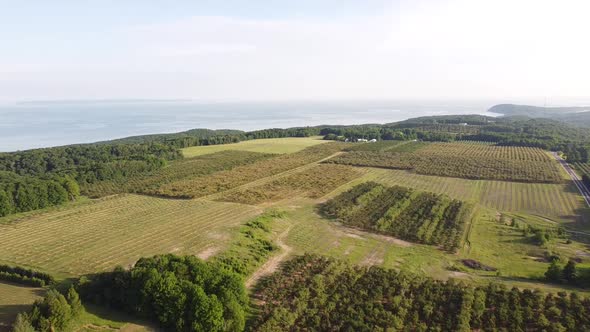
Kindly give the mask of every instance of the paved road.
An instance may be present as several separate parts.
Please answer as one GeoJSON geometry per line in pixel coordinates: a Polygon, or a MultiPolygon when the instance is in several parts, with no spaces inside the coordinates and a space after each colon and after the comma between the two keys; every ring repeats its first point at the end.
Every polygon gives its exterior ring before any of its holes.
{"type": "Polygon", "coordinates": [[[551,152],[557,161],[558,160],[565,170],[570,176],[572,180],[580,192],[586,202],[586,203],[590,208],[590,191],[584,184],[582,180],[569,164],[555,152],[551,152]]]}

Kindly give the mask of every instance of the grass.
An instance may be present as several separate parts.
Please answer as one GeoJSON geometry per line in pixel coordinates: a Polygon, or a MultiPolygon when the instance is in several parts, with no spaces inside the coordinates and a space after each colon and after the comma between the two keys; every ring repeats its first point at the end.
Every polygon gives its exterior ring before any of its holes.
{"type": "Polygon", "coordinates": [[[313,137],[299,137],[282,138],[260,139],[245,141],[237,143],[206,146],[198,146],[182,149],[182,152],[185,158],[187,158],[228,150],[235,150],[266,153],[281,154],[297,152],[305,148],[319,144],[330,142],[323,140],[318,136],[313,137]]]}
{"type": "MultiPolygon", "coordinates": [[[[470,246],[466,246],[454,254],[443,251],[432,246],[410,243],[393,238],[365,232],[328,221],[317,214],[315,201],[307,199],[297,199],[280,208],[289,209],[284,221],[292,226],[285,243],[293,248],[292,254],[316,253],[347,260],[354,264],[367,265],[377,265],[426,275],[443,280],[453,278],[480,284],[486,284],[490,282],[498,282],[513,286],[535,288],[555,292],[567,290],[590,294],[588,291],[565,286],[548,284],[539,280],[548,267],[548,263],[534,260],[548,250],[558,253],[565,259],[578,255],[588,261],[587,257],[579,255],[585,251],[585,245],[574,242],[568,245],[561,239],[552,240],[545,249],[534,244],[528,239],[523,238],[520,232],[512,227],[499,224],[495,218],[496,210],[483,208],[475,216],[469,239],[470,246]],[[463,266],[459,259],[474,259],[499,269],[500,273],[471,270],[463,266]]],[[[535,218],[534,216],[519,214],[520,218],[535,218]]]]}
{"type": "Polygon", "coordinates": [[[15,284],[0,281],[0,332],[10,331],[10,327],[16,316],[20,312],[28,310],[35,300],[41,298],[44,294],[44,289],[40,288],[23,287],[15,284]]]}
{"type": "Polygon", "coordinates": [[[171,252],[179,254],[199,254],[205,252],[211,253],[223,249],[223,243],[233,234],[230,230],[246,220],[258,214],[260,210],[254,207],[238,204],[192,200],[173,200],[134,195],[119,195],[98,200],[93,203],[73,208],[33,215],[17,222],[0,225],[0,262],[36,268],[59,277],[68,277],[112,269],[117,265],[127,266],[134,263],[140,257],[171,252]]]}
{"type": "Polygon", "coordinates": [[[573,228],[584,227],[587,219],[588,211],[584,207],[583,199],[571,181],[561,184],[523,183],[503,181],[483,180],[477,180],[421,175],[402,170],[371,169],[365,176],[365,180],[371,180],[390,185],[398,185],[445,194],[458,199],[470,201],[501,211],[510,212],[524,212],[547,216],[566,223],[573,228]]]}

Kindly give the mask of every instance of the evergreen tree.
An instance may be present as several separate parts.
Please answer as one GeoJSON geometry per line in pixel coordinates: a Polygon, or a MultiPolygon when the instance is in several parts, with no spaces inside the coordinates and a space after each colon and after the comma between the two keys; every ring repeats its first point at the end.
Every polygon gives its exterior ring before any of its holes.
{"type": "Polygon", "coordinates": [[[13,328],[12,332],[35,332],[35,330],[28,315],[23,313],[19,313],[17,316],[15,321],[12,327],[13,328]]]}
{"type": "Polygon", "coordinates": [[[81,302],[78,294],[73,287],[70,287],[67,294],[67,301],[69,304],[71,308],[71,312],[73,317],[77,317],[81,314],[84,309],[81,302]]]}
{"type": "Polygon", "coordinates": [[[577,278],[576,264],[575,261],[574,261],[570,259],[563,269],[562,274],[564,280],[568,283],[575,283],[577,278]]]}

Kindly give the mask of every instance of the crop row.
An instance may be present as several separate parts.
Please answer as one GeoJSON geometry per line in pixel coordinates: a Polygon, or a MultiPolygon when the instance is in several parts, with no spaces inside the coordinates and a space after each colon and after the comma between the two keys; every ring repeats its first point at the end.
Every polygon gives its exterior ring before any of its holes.
{"type": "Polygon", "coordinates": [[[187,178],[165,184],[156,189],[143,192],[160,196],[182,198],[195,198],[210,195],[234,188],[256,180],[276,175],[326,158],[342,150],[346,145],[342,143],[327,143],[310,147],[295,153],[282,155],[268,160],[262,160],[246,165],[200,177],[187,178]]]}
{"type": "Polygon", "coordinates": [[[258,161],[273,157],[276,155],[243,151],[222,151],[219,152],[173,162],[168,166],[149,173],[108,181],[103,181],[85,186],[84,193],[91,197],[100,197],[113,194],[126,192],[133,193],[139,193],[156,191],[163,185],[177,181],[200,177],[220,171],[227,170],[240,166],[254,163],[258,161]]]}
{"type": "Polygon", "coordinates": [[[307,170],[282,177],[265,184],[238,191],[230,192],[222,196],[219,200],[247,204],[258,204],[263,202],[274,201],[290,197],[299,194],[312,198],[318,198],[330,192],[340,186],[362,175],[361,171],[349,166],[321,164],[313,167],[307,170]]]}
{"type": "Polygon", "coordinates": [[[74,208],[64,211],[44,213],[14,224],[0,225],[0,261],[35,267],[52,273],[64,275],[77,275],[107,270],[117,265],[127,265],[144,256],[172,252],[190,254],[197,254],[204,249],[218,247],[231,228],[256,215],[257,210],[244,205],[187,200],[173,200],[134,195],[124,195],[99,200],[92,204],[74,208]]]}
{"type": "Polygon", "coordinates": [[[538,162],[555,162],[544,150],[539,148],[525,147],[498,146],[486,144],[459,142],[461,143],[431,143],[420,149],[419,153],[429,155],[440,155],[465,156],[475,158],[488,158],[504,160],[516,160],[538,162]]]}
{"type": "Polygon", "coordinates": [[[428,192],[415,191],[412,189],[398,186],[388,187],[372,182],[368,182],[356,186],[325,203],[321,209],[324,214],[337,218],[345,224],[375,231],[408,240],[428,244],[441,245],[448,250],[456,250],[459,246],[462,237],[464,224],[470,213],[469,206],[460,201],[451,199],[449,197],[428,192]]]}
{"type": "Polygon", "coordinates": [[[552,183],[563,183],[563,177],[558,164],[541,150],[532,148],[510,147],[499,147],[480,144],[467,144],[455,143],[453,144],[431,144],[413,153],[377,152],[350,152],[332,159],[326,162],[349,165],[412,170],[419,174],[455,177],[471,179],[486,179],[525,182],[552,183]],[[497,152],[490,151],[498,148],[497,152]]]}

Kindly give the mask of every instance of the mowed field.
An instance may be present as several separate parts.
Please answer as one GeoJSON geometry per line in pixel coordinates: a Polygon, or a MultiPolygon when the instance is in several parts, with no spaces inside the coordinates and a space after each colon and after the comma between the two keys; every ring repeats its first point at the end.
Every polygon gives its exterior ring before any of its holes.
{"type": "Polygon", "coordinates": [[[259,208],[239,204],[193,200],[177,200],[156,198],[129,194],[109,197],[90,204],[63,210],[32,215],[17,222],[0,224],[0,262],[37,268],[61,277],[76,276],[99,271],[109,270],[118,265],[128,266],[141,257],[165,253],[190,254],[208,256],[222,249],[222,245],[228,241],[232,235],[231,229],[260,213],[259,208]]]}
{"type": "Polygon", "coordinates": [[[317,136],[313,137],[301,137],[262,139],[250,140],[232,144],[215,145],[207,146],[198,146],[182,149],[183,155],[188,158],[211,153],[228,150],[234,150],[256,152],[281,154],[297,152],[311,146],[329,142],[331,141],[322,140],[321,136],[317,136]]]}

